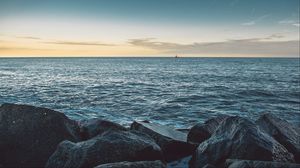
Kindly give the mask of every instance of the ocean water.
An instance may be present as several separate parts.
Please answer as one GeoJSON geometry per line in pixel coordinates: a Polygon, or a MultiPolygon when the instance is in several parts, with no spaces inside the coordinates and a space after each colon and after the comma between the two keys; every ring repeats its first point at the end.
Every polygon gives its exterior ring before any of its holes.
{"type": "Polygon", "coordinates": [[[114,121],[128,126],[134,120],[147,120],[180,128],[186,128],[219,114],[237,115],[255,119],[264,112],[272,113],[295,124],[300,125],[300,59],[266,58],[142,58],[31,58],[24,59],[0,58],[0,104],[7,102],[11,103],[28,104],[50,108],[63,112],[71,118],[78,120],[98,117],[114,121]]]}

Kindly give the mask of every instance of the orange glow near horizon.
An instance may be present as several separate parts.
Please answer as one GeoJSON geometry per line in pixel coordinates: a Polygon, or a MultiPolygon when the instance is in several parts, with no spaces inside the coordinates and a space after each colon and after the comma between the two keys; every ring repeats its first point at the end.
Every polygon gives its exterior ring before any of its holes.
{"type": "Polygon", "coordinates": [[[162,24],[127,22],[105,19],[99,21],[91,19],[57,18],[33,16],[20,16],[16,17],[6,17],[1,19],[0,36],[0,57],[34,57],[53,56],[74,57],[78,56],[82,57],[87,56],[106,56],[110,57],[115,56],[173,56],[177,54],[190,57],[268,57],[299,57],[299,25],[293,25],[287,30],[286,26],[279,25],[270,30],[268,27],[253,28],[241,25],[224,25],[220,27],[213,25],[174,25],[170,23],[162,24]]]}

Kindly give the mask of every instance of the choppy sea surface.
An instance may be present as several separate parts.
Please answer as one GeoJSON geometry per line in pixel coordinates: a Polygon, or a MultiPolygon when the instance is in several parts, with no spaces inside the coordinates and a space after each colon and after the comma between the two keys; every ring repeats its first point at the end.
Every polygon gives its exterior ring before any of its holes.
{"type": "Polygon", "coordinates": [[[0,104],[7,102],[12,103],[27,104],[50,108],[63,112],[71,118],[78,120],[98,117],[110,120],[126,125],[130,124],[134,120],[147,120],[180,128],[186,128],[203,121],[218,114],[226,114],[243,116],[248,118],[255,119],[264,112],[269,112],[300,126],[300,63],[298,58],[176,58],[52,58],[0,58],[0,104]]]}

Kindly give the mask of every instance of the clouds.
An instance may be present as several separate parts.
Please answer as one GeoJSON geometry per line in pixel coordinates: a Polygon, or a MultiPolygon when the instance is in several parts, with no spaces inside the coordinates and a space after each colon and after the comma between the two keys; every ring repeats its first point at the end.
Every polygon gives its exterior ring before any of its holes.
{"type": "Polygon", "coordinates": [[[139,47],[150,48],[154,50],[157,50],[166,54],[180,54],[193,55],[204,56],[208,55],[223,56],[234,56],[238,55],[243,56],[299,56],[299,41],[279,41],[278,39],[283,37],[279,35],[273,35],[268,37],[262,38],[240,39],[230,40],[218,42],[200,43],[184,44],[174,43],[155,41],[155,39],[133,39],[129,41],[130,44],[139,47]]]}
{"type": "Polygon", "coordinates": [[[279,24],[284,25],[289,25],[293,26],[300,27],[299,19],[298,21],[296,20],[282,20],[278,22],[279,24]]]}
{"type": "Polygon", "coordinates": [[[89,51],[101,55],[101,52],[111,53],[111,55],[118,55],[122,49],[129,53],[135,53],[137,50],[141,56],[147,53],[154,53],[157,55],[173,55],[177,54],[189,56],[263,56],[273,56],[277,57],[292,56],[299,56],[299,39],[290,40],[286,38],[285,34],[277,33],[268,36],[255,38],[230,39],[213,42],[198,42],[190,43],[168,42],[154,38],[138,38],[126,40],[124,43],[117,43],[113,44],[107,43],[102,43],[98,41],[83,41],[61,40],[47,40],[34,36],[17,36],[15,37],[31,41],[35,45],[30,45],[24,46],[20,44],[16,45],[10,45],[4,41],[0,42],[4,44],[0,49],[0,53],[18,52],[18,53],[27,52],[41,52],[45,53],[54,51],[58,53],[62,52],[67,53],[75,53],[81,51],[89,51]]]}
{"type": "Polygon", "coordinates": [[[74,41],[47,41],[49,42],[45,42],[43,43],[50,44],[65,45],[74,45],[89,46],[115,46],[115,44],[100,43],[98,42],[90,42],[74,41]]]}
{"type": "MultiPolygon", "coordinates": [[[[281,25],[289,25],[293,26],[300,27],[299,19],[299,15],[291,17],[290,18],[290,19],[279,20],[278,22],[273,22],[273,23],[281,25]]],[[[245,22],[240,25],[245,26],[251,26],[255,25],[260,22],[261,22],[266,19],[273,19],[269,17],[271,17],[271,14],[267,14],[262,16],[256,19],[246,22],[245,22]]]]}
{"type": "Polygon", "coordinates": [[[39,37],[31,36],[16,36],[16,38],[28,40],[36,40],[41,43],[48,44],[65,45],[70,45],[87,46],[115,46],[115,44],[102,43],[93,41],[67,41],[51,40],[53,41],[49,40],[46,40],[39,37]]]}
{"type": "Polygon", "coordinates": [[[271,16],[270,14],[265,14],[267,15],[264,15],[254,20],[247,22],[241,24],[241,25],[246,26],[252,26],[256,24],[261,21],[262,21],[267,18],[271,16]]]}
{"type": "MultiPolygon", "coordinates": [[[[299,56],[299,38],[298,38],[287,33],[282,32],[280,33],[275,33],[268,36],[256,37],[256,35],[249,35],[239,36],[245,38],[234,38],[230,36],[223,38],[210,39],[210,41],[200,37],[193,40],[187,41],[182,40],[179,42],[182,37],[178,36],[177,40],[167,40],[158,36],[154,36],[155,38],[125,38],[121,41],[103,42],[102,38],[95,38],[90,41],[59,38],[50,39],[31,34],[15,36],[11,36],[7,35],[0,43],[3,46],[0,49],[0,54],[5,55],[18,52],[18,54],[29,53],[36,53],[49,55],[54,54],[61,55],[62,52],[65,55],[79,55],[79,52],[85,54],[89,52],[94,55],[115,55],[119,56],[132,54],[141,56],[146,55],[168,56],[178,54],[185,56],[238,56],[242,57],[253,56],[272,56],[276,57],[293,56],[299,56]]],[[[289,21],[281,22],[279,24],[292,24],[295,22],[289,21]]]]}
{"type": "Polygon", "coordinates": [[[252,26],[256,24],[256,21],[249,21],[251,22],[246,22],[241,24],[241,25],[246,26],[252,26]]]}
{"type": "Polygon", "coordinates": [[[25,47],[18,47],[10,46],[8,47],[0,47],[0,53],[3,52],[18,51],[24,52],[33,51],[53,51],[54,49],[43,48],[39,48],[25,47]]]}
{"type": "MultiPolygon", "coordinates": [[[[288,25],[293,26],[300,27],[300,25],[299,18],[297,19],[289,19],[281,20],[277,22],[276,21],[272,23],[276,24],[283,25],[288,25]]],[[[268,14],[266,15],[264,15],[256,19],[246,22],[245,22],[240,25],[245,26],[253,26],[266,19],[270,17],[272,15],[268,14]]]]}
{"type": "Polygon", "coordinates": [[[38,37],[28,36],[17,36],[17,38],[23,39],[36,40],[42,40],[42,39],[38,37]]]}

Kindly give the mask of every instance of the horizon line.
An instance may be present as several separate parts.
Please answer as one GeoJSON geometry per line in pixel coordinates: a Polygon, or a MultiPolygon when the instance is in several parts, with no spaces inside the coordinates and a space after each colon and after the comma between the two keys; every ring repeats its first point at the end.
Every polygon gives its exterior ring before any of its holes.
{"type": "Polygon", "coordinates": [[[12,59],[16,58],[20,58],[24,59],[29,58],[37,58],[41,59],[45,58],[47,59],[52,58],[56,59],[54,58],[172,58],[176,59],[187,58],[277,58],[281,59],[288,58],[296,58],[300,59],[300,56],[227,56],[229,57],[225,56],[181,56],[177,57],[173,56],[0,56],[0,59],[7,59],[12,58],[12,59]]]}

